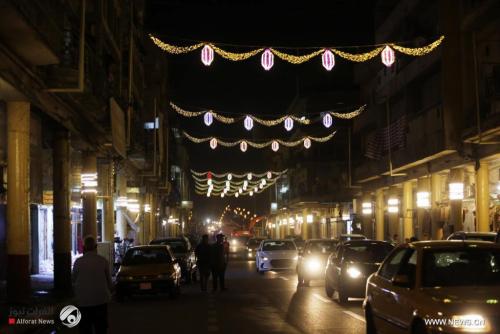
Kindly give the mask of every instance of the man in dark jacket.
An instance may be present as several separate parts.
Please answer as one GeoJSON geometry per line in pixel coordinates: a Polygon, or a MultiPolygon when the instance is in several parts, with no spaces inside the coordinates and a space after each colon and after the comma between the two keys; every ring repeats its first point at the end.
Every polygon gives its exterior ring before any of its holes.
{"type": "Polygon", "coordinates": [[[218,287],[218,283],[220,282],[221,291],[226,290],[225,285],[225,272],[227,265],[229,256],[224,244],[224,234],[218,234],[216,238],[216,243],[211,246],[211,265],[212,271],[213,291],[216,291],[218,287]]]}
{"type": "Polygon", "coordinates": [[[201,242],[197,246],[195,250],[195,255],[196,255],[198,271],[199,271],[201,291],[207,291],[207,287],[208,279],[210,275],[211,255],[211,248],[208,241],[208,234],[203,234],[201,242]]]}

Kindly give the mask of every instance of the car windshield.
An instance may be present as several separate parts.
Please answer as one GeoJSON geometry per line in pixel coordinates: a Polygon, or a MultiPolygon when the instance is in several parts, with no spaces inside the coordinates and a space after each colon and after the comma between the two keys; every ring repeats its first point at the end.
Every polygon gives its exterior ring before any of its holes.
{"type": "Polygon", "coordinates": [[[149,264],[170,263],[172,262],[172,258],[166,249],[158,248],[137,248],[135,249],[129,249],[126,254],[122,265],[130,266],[135,265],[149,264]]]}
{"type": "Polygon", "coordinates": [[[308,253],[330,253],[334,251],[337,244],[337,242],[332,240],[326,240],[324,241],[316,241],[309,243],[308,247],[307,249],[308,253]]]}
{"type": "Polygon", "coordinates": [[[263,245],[263,250],[266,251],[270,251],[289,250],[296,250],[296,248],[295,244],[291,241],[266,241],[263,245]]]}
{"type": "Polygon", "coordinates": [[[178,240],[174,239],[170,240],[166,239],[168,240],[155,240],[150,243],[153,244],[168,245],[173,253],[185,253],[187,252],[187,248],[186,243],[182,240],[178,240]]]}
{"type": "Polygon", "coordinates": [[[248,242],[248,246],[259,246],[262,241],[262,239],[250,239],[248,242]]]}
{"type": "Polygon", "coordinates": [[[428,287],[472,286],[496,285],[500,284],[500,249],[494,249],[474,248],[470,248],[455,250],[429,250],[424,252],[423,259],[423,286],[428,287]]]}
{"type": "Polygon", "coordinates": [[[494,242],[495,240],[495,235],[470,235],[466,236],[466,239],[469,240],[485,241],[494,242]]]}
{"type": "Polygon", "coordinates": [[[347,261],[359,262],[374,263],[378,263],[383,261],[389,252],[393,249],[392,245],[384,243],[364,243],[362,244],[346,245],[344,252],[344,259],[347,261]]]}

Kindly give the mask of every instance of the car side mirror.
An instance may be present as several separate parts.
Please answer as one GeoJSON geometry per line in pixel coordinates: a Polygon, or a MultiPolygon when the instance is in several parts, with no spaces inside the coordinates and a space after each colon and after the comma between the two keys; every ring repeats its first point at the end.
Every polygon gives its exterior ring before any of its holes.
{"type": "Polygon", "coordinates": [[[392,280],[392,284],[396,286],[402,287],[406,287],[406,288],[410,287],[410,283],[409,278],[407,275],[396,275],[392,280]]]}

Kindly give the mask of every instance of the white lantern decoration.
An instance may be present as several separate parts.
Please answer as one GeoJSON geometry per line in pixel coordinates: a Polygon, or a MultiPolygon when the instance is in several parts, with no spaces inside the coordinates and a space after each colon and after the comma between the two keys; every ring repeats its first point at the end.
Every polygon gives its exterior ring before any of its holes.
{"type": "Polygon", "coordinates": [[[248,145],[246,141],[242,141],[240,144],[240,149],[242,152],[246,152],[248,147],[248,145]]]}
{"type": "Polygon", "coordinates": [[[322,57],[322,64],[324,68],[328,71],[331,71],[335,64],[335,59],[334,55],[331,50],[327,49],[323,52],[322,57]]]}
{"type": "Polygon", "coordinates": [[[390,67],[395,61],[395,53],[393,49],[388,46],[386,46],[381,53],[381,56],[382,62],[386,67],[390,67]]]}
{"type": "Polygon", "coordinates": [[[227,176],[227,180],[230,180],[228,181],[232,180],[232,175],[230,172],[227,176]]]}
{"type": "Polygon", "coordinates": [[[260,184],[259,187],[261,189],[263,189],[263,184],[260,184]]]}
{"type": "Polygon", "coordinates": [[[216,148],[218,143],[217,144],[217,140],[216,138],[212,138],[210,141],[210,145],[211,149],[215,149],[216,148]]]}
{"type": "Polygon", "coordinates": [[[210,197],[211,193],[210,195],[210,192],[207,192],[207,195],[205,196],[210,197]]]}
{"type": "Polygon", "coordinates": [[[324,114],[322,121],[323,125],[327,128],[329,128],[331,127],[333,123],[333,119],[329,112],[324,114]]]}
{"type": "Polygon", "coordinates": [[[213,116],[212,112],[209,111],[204,114],[204,122],[206,126],[210,126],[213,122],[213,116]]]}
{"type": "Polygon", "coordinates": [[[243,185],[243,190],[246,190],[248,185],[248,181],[246,180],[244,180],[243,185]]]}
{"type": "Polygon", "coordinates": [[[277,141],[273,141],[271,145],[272,150],[275,152],[279,150],[279,143],[277,141]]]}
{"type": "Polygon", "coordinates": [[[252,176],[253,177],[251,172],[247,174],[247,178],[249,181],[252,180],[252,176]]]}
{"type": "Polygon", "coordinates": [[[258,191],[258,187],[256,187],[258,186],[254,187],[254,191],[257,192],[258,191]]]}
{"type": "Polygon", "coordinates": [[[287,117],[284,121],[284,126],[287,131],[289,131],[293,129],[294,122],[292,118],[291,117],[287,117]]]}
{"type": "Polygon", "coordinates": [[[223,198],[225,194],[223,191],[220,196],[222,197],[220,198],[223,198]]]}
{"type": "Polygon", "coordinates": [[[265,179],[262,179],[261,182],[262,185],[266,185],[266,183],[267,183],[265,179]]]}
{"type": "Polygon", "coordinates": [[[305,148],[308,149],[311,147],[311,139],[307,137],[305,138],[303,143],[305,148]]]}
{"type": "Polygon", "coordinates": [[[241,194],[243,191],[243,189],[241,188],[239,188],[238,192],[241,194]]]}
{"type": "Polygon", "coordinates": [[[229,188],[230,186],[230,181],[228,180],[227,179],[225,185],[226,183],[226,188],[229,188]]]}
{"type": "Polygon", "coordinates": [[[253,191],[250,191],[249,194],[251,196],[253,196],[253,191]]]}
{"type": "Polygon", "coordinates": [[[273,67],[274,63],[274,56],[270,49],[266,49],[262,54],[261,59],[261,64],[263,68],[267,71],[271,69],[273,67]]]}
{"type": "Polygon", "coordinates": [[[272,178],[272,173],[273,172],[269,171],[267,173],[267,178],[270,179],[272,178]]]}
{"type": "Polygon", "coordinates": [[[201,57],[202,63],[206,66],[210,66],[214,59],[214,52],[213,48],[209,45],[205,45],[202,50],[201,53],[201,57]]]}
{"type": "Polygon", "coordinates": [[[250,130],[253,128],[253,120],[250,116],[246,116],[244,120],[244,125],[245,129],[249,131],[250,130]]]}
{"type": "Polygon", "coordinates": [[[209,178],[207,179],[207,183],[209,186],[212,185],[212,180],[213,179],[209,178]]]}
{"type": "Polygon", "coordinates": [[[237,191],[235,194],[236,199],[237,198],[239,197],[239,193],[237,191]]]}

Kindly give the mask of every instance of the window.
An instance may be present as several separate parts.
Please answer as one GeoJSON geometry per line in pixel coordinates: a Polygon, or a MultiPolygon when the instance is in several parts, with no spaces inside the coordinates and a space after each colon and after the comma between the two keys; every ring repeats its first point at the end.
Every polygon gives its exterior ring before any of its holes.
{"type": "Polygon", "coordinates": [[[401,264],[404,260],[407,253],[408,249],[404,248],[405,249],[400,249],[393,253],[383,265],[379,273],[380,276],[386,279],[390,280],[395,276],[399,269],[401,264]]]}
{"type": "Polygon", "coordinates": [[[124,259],[123,264],[127,266],[135,265],[152,264],[167,263],[171,263],[172,259],[167,249],[166,248],[158,247],[151,248],[136,248],[128,250],[126,254],[124,259]]]}

